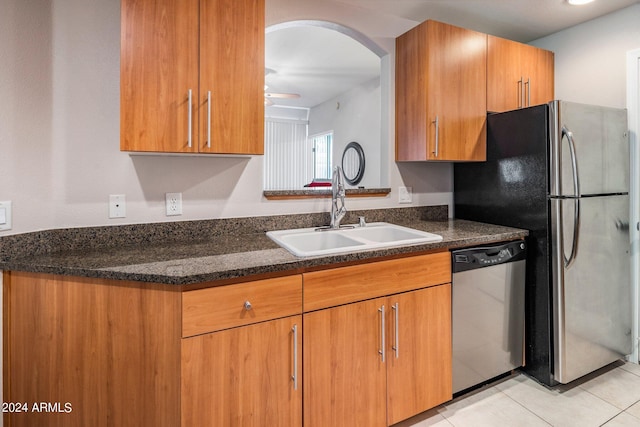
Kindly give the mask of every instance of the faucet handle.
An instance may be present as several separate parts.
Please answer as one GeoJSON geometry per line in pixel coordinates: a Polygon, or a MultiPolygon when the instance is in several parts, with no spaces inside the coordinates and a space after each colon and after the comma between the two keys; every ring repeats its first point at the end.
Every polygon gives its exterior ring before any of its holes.
{"type": "Polygon", "coordinates": [[[365,227],[366,225],[365,217],[364,216],[360,216],[359,219],[359,226],[361,227],[365,227]]]}

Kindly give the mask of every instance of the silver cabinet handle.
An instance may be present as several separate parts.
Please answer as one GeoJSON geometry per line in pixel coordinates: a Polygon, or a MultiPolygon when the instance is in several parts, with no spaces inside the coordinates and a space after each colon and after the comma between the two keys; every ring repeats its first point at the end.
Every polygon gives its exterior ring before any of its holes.
{"type": "Polygon", "coordinates": [[[294,324],[292,329],[293,335],[293,374],[291,379],[293,380],[293,386],[294,390],[298,390],[298,357],[297,353],[298,353],[297,349],[298,345],[297,324],[294,324]]]}
{"type": "Polygon", "coordinates": [[[392,348],[394,350],[396,359],[399,358],[399,303],[396,303],[391,307],[394,312],[394,340],[395,342],[392,348]]]}
{"type": "Polygon", "coordinates": [[[521,79],[517,82],[518,84],[518,108],[522,108],[523,106],[523,97],[524,99],[523,92],[523,77],[521,77],[521,79]]]}
{"type": "Polygon", "coordinates": [[[525,94],[526,95],[525,100],[525,106],[528,107],[531,105],[531,91],[530,78],[528,78],[526,84],[525,82],[526,89],[527,87],[525,94]]]}
{"type": "Polygon", "coordinates": [[[381,360],[384,364],[385,360],[385,349],[386,345],[385,336],[385,307],[383,304],[380,309],[377,310],[381,313],[381,350],[379,350],[379,354],[381,355],[381,360]]]}
{"type": "Polygon", "coordinates": [[[435,151],[433,152],[435,157],[438,157],[439,153],[439,118],[437,115],[432,123],[436,124],[435,125],[435,151]]]}
{"type": "Polygon", "coordinates": [[[208,91],[207,98],[207,147],[211,149],[211,112],[212,108],[211,103],[211,91],[208,91]]]}
{"type": "Polygon", "coordinates": [[[243,305],[243,306],[246,311],[250,311],[252,308],[252,303],[251,305],[250,301],[246,300],[243,305]]]}
{"type": "Polygon", "coordinates": [[[188,101],[189,105],[188,110],[188,147],[191,148],[192,146],[192,91],[190,88],[188,91],[188,101]]]}

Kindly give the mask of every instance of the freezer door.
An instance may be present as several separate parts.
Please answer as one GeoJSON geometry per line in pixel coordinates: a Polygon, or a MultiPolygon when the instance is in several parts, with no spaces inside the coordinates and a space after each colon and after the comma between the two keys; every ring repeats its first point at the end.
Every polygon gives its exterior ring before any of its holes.
{"type": "Polygon", "coordinates": [[[578,199],[551,199],[553,292],[554,378],[561,383],[567,383],[623,357],[631,352],[631,295],[630,272],[630,245],[628,225],[629,198],[625,195],[602,197],[590,197],[578,199]],[[574,227],[575,207],[579,208],[579,227],[574,227]],[[574,230],[578,231],[578,237],[574,237],[574,230]]]}
{"type": "Polygon", "coordinates": [[[578,191],[580,195],[588,195],[622,193],[628,192],[629,184],[629,145],[626,110],[558,101],[552,101],[549,110],[551,174],[550,180],[552,196],[575,196],[578,191]]]}

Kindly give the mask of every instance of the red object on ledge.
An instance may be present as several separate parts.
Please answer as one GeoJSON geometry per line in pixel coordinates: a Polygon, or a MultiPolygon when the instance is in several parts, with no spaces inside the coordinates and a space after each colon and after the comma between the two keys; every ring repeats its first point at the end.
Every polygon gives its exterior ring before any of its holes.
{"type": "Polygon", "coordinates": [[[327,180],[319,180],[317,181],[315,180],[310,183],[305,185],[305,187],[331,187],[332,184],[331,181],[327,180]]]}

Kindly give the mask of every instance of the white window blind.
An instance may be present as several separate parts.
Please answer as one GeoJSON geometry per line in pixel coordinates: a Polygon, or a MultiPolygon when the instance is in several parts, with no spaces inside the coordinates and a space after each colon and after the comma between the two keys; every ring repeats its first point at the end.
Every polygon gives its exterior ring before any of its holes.
{"type": "Polygon", "coordinates": [[[313,179],[313,172],[311,155],[312,149],[307,137],[307,122],[265,119],[264,190],[301,189],[313,179]]]}

